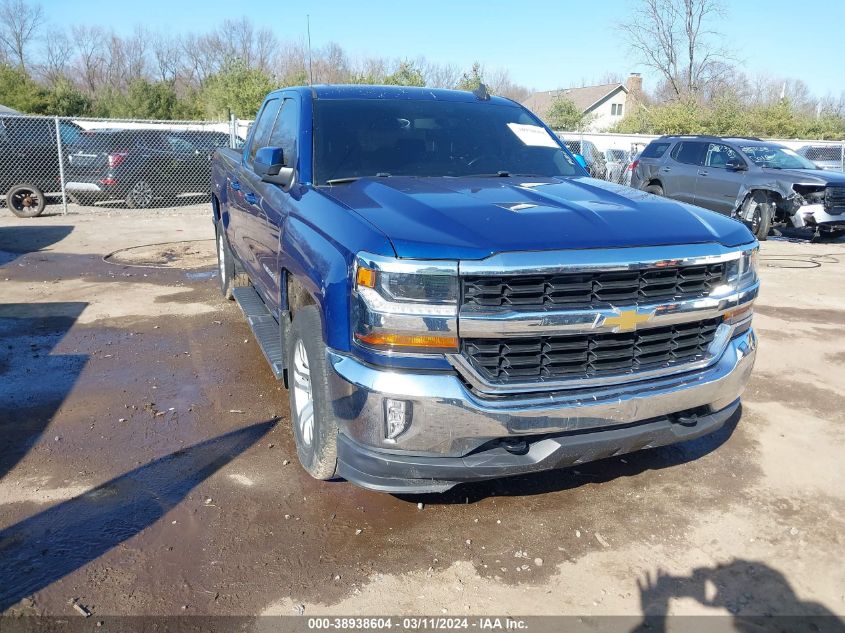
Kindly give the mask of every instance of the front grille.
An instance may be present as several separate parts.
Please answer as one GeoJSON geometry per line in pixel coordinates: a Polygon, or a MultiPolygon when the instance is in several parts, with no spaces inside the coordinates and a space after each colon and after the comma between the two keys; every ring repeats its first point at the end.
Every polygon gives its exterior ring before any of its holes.
{"type": "Polygon", "coordinates": [[[652,268],[630,271],[614,271],[515,276],[467,276],[462,278],[463,305],[485,307],[500,307],[512,309],[580,309],[599,308],[622,304],[629,306],[640,304],[699,298],[705,296],[722,283],[725,273],[725,262],[677,267],[652,268]]]}
{"type": "Polygon", "coordinates": [[[646,329],[629,333],[607,333],[501,339],[462,339],[461,352],[485,379],[498,382],[513,382],[561,378],[589,378],[612,374],[643,371],[703,359],[722,319],[715,319],[646,329]]]}
{"type": "Polygon", "coordinates": [[[828,186],[825,190],[825,208],[829,210],[836,208],[841,208],[845,207],[845,186],[828,186]]]}

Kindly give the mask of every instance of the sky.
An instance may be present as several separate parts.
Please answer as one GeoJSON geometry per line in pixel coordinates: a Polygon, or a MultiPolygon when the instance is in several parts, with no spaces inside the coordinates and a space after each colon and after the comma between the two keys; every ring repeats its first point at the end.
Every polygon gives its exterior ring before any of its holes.
{"type": "MultiPolygon", "coordinates": [[[[654,74],[636,63],[614,26],[630,15],[636,0],[524,0],[520,2],[493,0],[366,1],[355,3],[336,0],[241,0],[145,0],[107,5],[100,0],[40,0],[51,26],[79,24],[98,25],[128,35],[137,23],[154,32],[178,33],[209,31],[226,18],[250,17],[256,25],[269,27],[283,40],[305,39],[306,15],[310,15],[312,47],[318,48],[332,41],[339,43],[351,57],[426,58],[431,61],[453,63],[468,69],[476,59],[489,68],[507,68],[513,81],[540,90],[596,83],[609,73],[625,76],[630,72],[643,72],[646,90],[657,84],[654,74]]],[[[845,90],[841,30],[845,20],[845,1],[836,0],[725,0],[728,15],[715,26],[746,73],[803,79],[816,96],[840,96],[845,90]]]]}

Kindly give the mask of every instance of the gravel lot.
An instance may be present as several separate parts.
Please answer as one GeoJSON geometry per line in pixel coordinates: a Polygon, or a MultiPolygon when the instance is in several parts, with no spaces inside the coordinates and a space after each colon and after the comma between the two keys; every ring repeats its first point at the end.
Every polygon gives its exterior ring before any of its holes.
{"type": "Polygon", "coordinates": [[[21,220],[0,212],[0,612],[75,615],[73,599],[96,615],[123,614],[581,614],[845,614],[845,276],[845,245],[771,240],[762,246],[763,287],[755,317],[761,352],[740,413],[724,430],[701,440],[552,473],[463,487],[443,496],[403,498],[368,492],[345,484],[312,481],[298,465],[288,423],[288,396],[271,374],[236,305],[220,299],[214,275],[213,230],[205,204],[139,211],[71,207],[72,214],[21,220]]]}

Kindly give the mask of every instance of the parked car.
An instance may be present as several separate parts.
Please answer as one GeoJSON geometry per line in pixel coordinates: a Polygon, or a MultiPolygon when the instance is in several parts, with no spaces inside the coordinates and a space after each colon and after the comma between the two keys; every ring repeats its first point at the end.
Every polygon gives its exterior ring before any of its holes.
{"type": "Polygon", "coordinates": [[[90,204],[97,200],[123,199],[129,208],[144,208],[152,206],[159,198],[173,197],[180,193],[208,193],[210,189],[210,152],[198,148],[181,134],[153,130],[99,129],[86,131],[69,149],[66,172],[66,190],[73,201],[82,204],[90,204]]]}
{"type": "Polygon", "coordinates": [[[845,150],[842,143],[835,145],[805,145],[798,149],[797,153],[811,161],[822,169],[843,172],[843,165],[845,162],[845,150]]]}
{"type": "Polygon", "coordinates": [[[696,205],[738,218],[747,223],[758,239],[765,240],[772,224],[789,224],[796,227],[813,226],[819,231],[836,232],[845,229],[845,175],[823,170],[791,149],[779,144],[754,138],[724,138],[704,136],[665,136],[651,142],[642,153],[633,172],[632,186],[653,193],[696,205]]]}
{"type": "MultiPolygon", "coordinates": [[[[174,137],[180,138],[190,143],[197,149],[209,156],[217,149],[222,148],[230,147],[230,135],[227,133],[209,130],[189,130],[168,133],[174,137]]],[[[242,146],[242,139],[236,139],[236,146],[242,146]]]]}
{"type": "MultiPolygon", "coordinates": [[[[35,217],[43,213],[47,202],[46,194],[60,190],[59,161],[55,119],[44,117],[16,116],[0,116],[0,194],[6,194],[6,205],[17,217],[35,217]]],[[[83,129],[70,121],[59,121],[59,128],[62,142],[65,147],[77,140],[83,129]]]]}
{"type": "MultiPolygon", "coordinates": [[[[222,294],[238,301],[275,375],[290,386],[291,426],[300,463],[316,479],[340,477],[374,490],[411,493],[443,491],[459,483],[562,467],[701,436],[720,428],[736,411],[756,353],[756,336],[751,328],[752,304],[759,287],[756,270],[757,242],[743,224],[688,204],[634,192],[626,199],[618,185],[590,178],[551,130],[526,108],[482,90],[471,92],[378,86],[317,86],[279,90],[267,95],[243,151],[220,149],[212,157],[212,205],[222,294]]],[[[225,346],[222,334],[208,345],[225,346]]]]}
{"type": "Polygon", "coordinates": [[[604,155],[606,162],[606,179],[612,182],[623,184],[625,171],[631,159],[629,153],[625,150],[612,148],[604,150],[604,155]]]}
{"type": "Polygon", "coordinates": [[[622,184],[624,184],[627,186],[632,186],[632,176],[635,169],[638,164],[639,159],[643,151],[637,151],[633,156],[630,161],[626,166],[623,175],[623,180],[622,184]]]}
{"type": "Polygon", "coordinates": [[[592,177],[600,179],[606,179],[607,173],[607,167],[605,155],[589,140],[563,140],[569,151],[583,157],[586,163],[588,172],[592,177]]]}

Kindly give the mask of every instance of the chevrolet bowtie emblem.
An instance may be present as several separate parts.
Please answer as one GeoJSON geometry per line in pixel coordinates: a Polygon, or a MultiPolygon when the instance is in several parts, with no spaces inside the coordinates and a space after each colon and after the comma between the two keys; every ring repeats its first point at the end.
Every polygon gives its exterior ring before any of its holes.
{"type": "Polygon", "coordinates": [[[635,310],[628,311],[621,311],[615,316],[605,317],[601,325],[604,326],[615,326],[613,330],[615,332],[635,331],[639,324],[646,322],[651,319],[654,313],[641,313],[635,310]]]}

